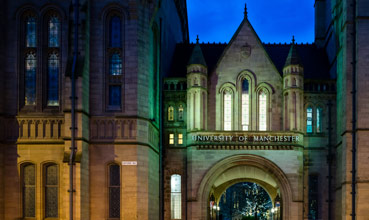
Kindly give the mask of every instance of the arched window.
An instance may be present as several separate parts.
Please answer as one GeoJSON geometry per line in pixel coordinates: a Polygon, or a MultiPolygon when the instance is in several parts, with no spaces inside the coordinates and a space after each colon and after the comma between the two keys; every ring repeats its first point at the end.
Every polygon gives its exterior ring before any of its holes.
{"type": "Polygon", "coordinates": [[[293,78],[292,82],[292,86],[295,86],[293,87],[297,86],[297,79],[295,78],[293,78]]]}
{"type": "Polygon", "coordinates": [[[23,213],[23,217],[26,218],[31,217],[29,218],[35,217],[36,211],[36,202],[35,204],[36,196],[36,184],[35,165],[33,164],[27,164],[22,167],[22,187],[23,191],[22,193],[23,213]]]}
{"type": "Polygon", "coordinates": [[[173,121],[174,119],[174,109],[171,105],[169,108],[168,106],[168,121],[173,121]]]}
{"type": "Polygon", "coordinates": [[[37,63],[36,54],[32,52],[31,52],[26,55],[25,66],[25,105],[35,105],[36,103],[36,71],[37,63]]]}
{"type": "Polygon", "coordinates": [[[58,106],[59,104],[59,58],[57,53],[55,52],[54,52],[49,55],[48,62],[48,71],[47,82],[48,80],[47,89],[47,105],[50,106],[58,106]]]}
{"type": "Polygon", "coordinates": [[[44,168],[44,192],[45,214],[45,218],[57,218],[58,216],[58,168],[56,164],[47,164],[44,168]]]}
{"type": "Polygon", "coordinates": [[[318,107],[316,110],[316,133],[322,133],[322,108],[318,107]]]}
{"type": "Polygon", "coordinates": [[[259,130],[262,131],[266,131],[267,129],[267,112],[268,114],[267,105],[267,95],[265,91],[263,90],[261,90],[259,94],[259,130]]]}
{"type": "Polygon", "coordinates": [[[58,17],[56,16],[52,16],[49,18],[48,25],[48,47],[59,47],[60,45],[60,21],[58,17]]]}
{"type": "Polygon", "coordinates": [[[178,112],[178,119],[179,121],[183,121],[184,119],[184,110],[183,105],[179,105],[178,112]]]}
{"type": "Polygon", "coordinates": [[[181,176],[177,174],[175,174],[171,176],[171,219],[181,219],[181,176]]]}
{"type": "Polygon", "coordinates": [[[308,133],[312,133],[313,131],[313,111],[312,107],[308,107],[306,113],[307,111],[306,120],[306,132],[308,133]]]}
{"type": "Polygon", "coordinates": [[[224,129],[225,131],[229,131],[232,130],[232,95],[230,91],[226,90],[225,91],[223,95],[224,96],[223,98],[224,102],[223,104],[224,110],[223,121],[224,125],[224,129]]]}
{"type": "Polygon", "coordinates": [[[110,42],[109,46],[113,48],[120,48],[122,45],[121,38],[122,40],[122,25],[121,18],[117,16],[112,16],[110,22],[110,42]]]}
{"type": "Polygon", "coordinates": [[[34,47],[33,48],[37,46],[37,25],[36,18],[34,17],[28,17],[26,20],[26,47],[30,48],[34,47]]]}
{"type": "Polygon", "coordinates": [[[109,165],[109,183],[108,187],[109,195],[109,218],[120,218],[120,197],[121,191],[120,170],[120,166],[116,164],[111,164],[113,165],[109,165]]]}
{"type": "Polygon", "coordinates": [[[113,11],[107,16],[106,25],[107,26],[105,48],[106,48],[107,66],[108,66],[107,70],[106,78],[107,76],[106,85],[106,91],[107,95],[105,96],[108,101],[107,104],[107,110],[122,110],[122,97],[124,97],[122,93],[123,89],[123,65],[124,61],[123,56],[123,37],[122,33],[123,25],[122,27],[123,21],[122,22],[121,12],[113,11]]]}
{"type": "Polygon", "coordinates": [[[242,103],[242,130],[246,131],[250,129],[249,128],[250,122],[249,124],[250,118],[250,102],[249,85],[249,81],[246,79],[245,78],[242,82],[242,97],[241,95],[242,103]]]}

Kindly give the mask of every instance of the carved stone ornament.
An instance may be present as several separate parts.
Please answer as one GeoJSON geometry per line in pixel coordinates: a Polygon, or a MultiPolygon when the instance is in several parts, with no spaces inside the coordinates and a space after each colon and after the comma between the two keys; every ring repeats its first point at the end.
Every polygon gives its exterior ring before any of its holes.
{"type": "Polygon", "coordinates": [[[251,50],[252,50],[251,46],[247,43],[245,43],[241,48],[241,56],[244,58],[248,58],[251,54],[251,50]]]}

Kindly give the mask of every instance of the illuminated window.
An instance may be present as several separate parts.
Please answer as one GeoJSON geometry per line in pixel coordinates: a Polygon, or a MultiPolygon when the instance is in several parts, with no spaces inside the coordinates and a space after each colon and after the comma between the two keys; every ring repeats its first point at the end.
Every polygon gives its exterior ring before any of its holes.
{"type": "Polygon", "coordinates": [[[113,53],[111,57],[110,56],[109,67],[110,67],[109,74],[114,76],[118,75],[122,75],[122,61],[119,53],[113,53]]]}
{"type": "Polygon", "coordinates": [[[168,121],[173,121],[174,119],[174,109],[171,105],[168,109],[168,121]]]}
{"type": "Polygon", "coordinates": [[[241,96],[242,102],[242,130],[246,131],[249,130],[249,121],[250,115],[249,111],[250,107],[249,82],[246,78],[242,82],[242,98],[241,96]]]}
{"type": "Polygon", "coordinates": [[[267,129],[267,96],[265,92],[263,91],[261,91],[259,95],[259,130],[262,131],[266,131],[267,129]]]}
{"type": "Polygon", "coordinates": [[[172,133],[170,134],[169,135],[169,144],[173,145],[174,143],[174,134],[172,133]]]}
{"type": "Polygon", "coordinates": [[[184,109],[182,105],[180,105],[178,109],[178,119],[179,121],[183,121],[184,119],[184,109]]]}
{"type": "Polygon", "coordinates": [[[60,37],[59,38],[60,34],[60,22],[58,17],[54,16],[52,16],[49,21],[48,24],[48,46],[51,47],[59,47],[60,37]]]}
{"type": "Polygon", "coordinates": [[[177,174],[175,174],[171,176],[171,219],[181,219],[181,176],[177,174]]]}
{"type": "Polygon", "coordinates": [[[183,144],[183,134],[178,134],[178,144],[181,145],[183,144]]]}
{"type": "Polygon", "coordinates": [[[322,110],[321,108],[317,108],[316,111],[316,131],[317,133],[321,133],[322,131],[322,110]]]}
{"type": "Polygon", "coordinates": [[[232,95],[229,91],[225,91],[224,96],[224,130],[229,131],[232,129],[232,95]]]}
{"type": "Polygon", "coordinates": [[[313,109],[310,107],[308,107],[307,110],[307,115],[306,128],[306,132],[308,133],[312,133],[313,131],[312,127],[313,121],[313,109]]]}
{"type": "Polygon", "coordinates": [[[36,47],[37,43],[37,27],[36,18],[34,17],[28,17],[26,21],[26,47],[36,47]]]}
{"type": "Polygon", "coordinates": [[[109,218],[120,218],[120,190],[121,186],[120,181],[120,166],[116,164],[113,164],[109,166],[109,213],[109,218]]]}
{"type": "Polygon", "coordinates": [[[50,106],[58,106],[59,104],[59,60],[58,55],[57,53],[53,53],[49,55],[48,64],[48,71],[47,98],[47,105],[50,106]]]}
{"type": "Polygon", "coordinates": [[[44,191],[45,213],[45,217],[48,218],[57,218],[58,216],[58,169],[56,164],[49,164],[45,166],[45,182],[44,191]]]}
{"type": "Polygon", "coordinates": [[[37,216],[35,216],[36,210],[36,188],[35,165],[33,164],[28,164],[22,167],[23,172],[22,185],[23,190],[22,195],[23,209],[23,217],[26,218],[28,217],[33,218],[37,216]]]}
{"type": "Polygon", "coordinates": [[[36,71],[37,63],[36,54],[34,53],[29,53],[26,55],[25,66],[25,105],[35,105],[36,103],[36,71]]]}

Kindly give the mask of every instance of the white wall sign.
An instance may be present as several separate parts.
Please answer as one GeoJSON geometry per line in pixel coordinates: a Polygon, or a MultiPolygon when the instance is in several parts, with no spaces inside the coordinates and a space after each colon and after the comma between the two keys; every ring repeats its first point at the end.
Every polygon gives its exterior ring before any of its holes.
{"type": "Polygon", "coordinates": [[[137,161],[122,161],[122,165],[131,166],[133,166],[131,165],[135,166],[137,165],[137,161]]]}

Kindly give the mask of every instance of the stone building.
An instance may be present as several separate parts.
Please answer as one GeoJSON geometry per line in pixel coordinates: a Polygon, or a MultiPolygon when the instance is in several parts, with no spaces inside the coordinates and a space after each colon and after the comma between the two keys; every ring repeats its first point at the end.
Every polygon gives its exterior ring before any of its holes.
{"type": "Polygon", "coordinates": [[[366,42],[369,31],[369,2],[365,0],[315,0],[315,42],[311,44],[296,44],[294,39],[288,44],[263,44],[247,18],[247,11],[232,39],[226,44],[189,43],[186,1],[80,0],[80,5],[76,8],[71,1],[21,0],[14,1],[0,0],[0,91],[0,219],[69,219],[69,161],[72,136],[71,127],[71,75],[73,63],[75,9],[79,11],[78,28],[78,56],[76,68],[76,120],[75,143],[77,147],[76,162],[74,168],[74,219],[88,220],[117,219],[133,220],[154,219],[215,219],[219,213],[219,200],[228,187],[241,182],[255,182],[267,191],[276,209],[274,216],[280,219],[350,219],[353,212],[358,219],[369,219],[367,198],[369,189],[367,129],[369,94],[366,90],[369,64],[369,46],[366,42]],[[355,193],[351,196],[353,180],[355,193]]]}

